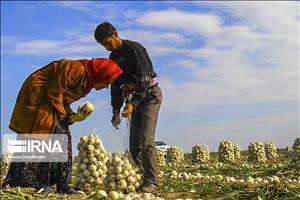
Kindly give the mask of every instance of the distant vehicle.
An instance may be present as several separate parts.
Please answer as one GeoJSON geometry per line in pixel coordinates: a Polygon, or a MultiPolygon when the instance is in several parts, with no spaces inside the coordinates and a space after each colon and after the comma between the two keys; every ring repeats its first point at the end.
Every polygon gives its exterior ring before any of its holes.
{"type": "Polygon", "coordinates": [[[165,152],[171,147],[164,142],[162,141],[157,141],[155,142],[156,148],[156,149],[161,150],[163,150],[165,152]]]}

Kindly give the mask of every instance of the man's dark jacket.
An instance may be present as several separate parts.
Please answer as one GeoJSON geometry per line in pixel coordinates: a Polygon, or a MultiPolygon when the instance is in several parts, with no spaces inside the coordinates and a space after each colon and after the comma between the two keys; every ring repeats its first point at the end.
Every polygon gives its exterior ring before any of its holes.
{"type": "Polygon", "coordinates": [[[124,100],[122,96],[121,86],[125,84],[133,84],[137,86],[137,88],[130,102],[137,107],[146,96],[151,86],[150,81],[157,76],[153,68],[152,63],[146,50],[142,45],[136,42],[127,40],[122,40],[122,46],[116,50],[113,50],[110,55],[110,59],[114,60],[119,67],[123,70],[123,74],[112,84],[111,89],[111,103],[114,112],[118,112],[122,106],[124,100]]]}

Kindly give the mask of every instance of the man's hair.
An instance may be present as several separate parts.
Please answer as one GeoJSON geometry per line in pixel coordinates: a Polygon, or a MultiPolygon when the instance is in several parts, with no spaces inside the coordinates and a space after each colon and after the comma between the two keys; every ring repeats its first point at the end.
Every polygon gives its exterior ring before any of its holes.
{"type": "Polygon", "coordinates": [[[98,43],[100,43],[101,40],[105,38],[113,36],[114,32],[116,32],[116,30],[114,26],[108,22],[104,22],[104,23],[99,24],[96,28],[94,35],[95,38],[98,43]]]}

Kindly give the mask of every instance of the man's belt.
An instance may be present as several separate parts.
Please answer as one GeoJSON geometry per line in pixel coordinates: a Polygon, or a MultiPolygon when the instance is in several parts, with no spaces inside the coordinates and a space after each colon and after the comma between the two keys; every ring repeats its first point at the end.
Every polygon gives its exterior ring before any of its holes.
{"type": "MultiPolygon", "coordinates": [[[[132,84],[127,91],[124,91],[126,84],[122,84],[124,85],[121,85],[120,89],[122,90],[122,94],[123,98],[127,99],[125,100],[129,100],[131,99],[136,87],[137,86],[135,86],[132,84]],[[131,87],[133,88],[130,88],[131,87]]],[[[158,85],[158,82],[156,76],[154,79],[153,77],[150,81],[150,86],[147,92],[149,94],[151,92],[152,88],[158,85]]]]}
{"type": "MultiPolygon", "coordinates": [[[[151,79],[150,82],[150,87],[154,87],[154,86],[158,85],[158,82],[156,77],[155,77],[151,79]]],[[[123,88],[128,84],[122,84],[120,87],[121,90],[123,90],[123,88]]],[[[130,85],[134,85],[132,86],[136,85],[134,86],[137,87],[136,84],[129,84],[130,85]]]]}

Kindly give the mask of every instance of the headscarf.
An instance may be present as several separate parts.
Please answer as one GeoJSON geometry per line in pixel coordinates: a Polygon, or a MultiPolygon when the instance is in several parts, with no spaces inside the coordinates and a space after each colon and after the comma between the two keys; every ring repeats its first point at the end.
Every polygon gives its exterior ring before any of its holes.
{"type": "Polygon", "coordinates": [[[86,59],[82,60],[80,60],[85,66],[87,75],[89,80],[87,83],[85,90],[86,93],[90,91],[95,85],[96,84],[103,83],[108,84],[117,78],[123,71],[117,66],[113,60],[106,58],[94,58],[90,60],[86,59]]]}

